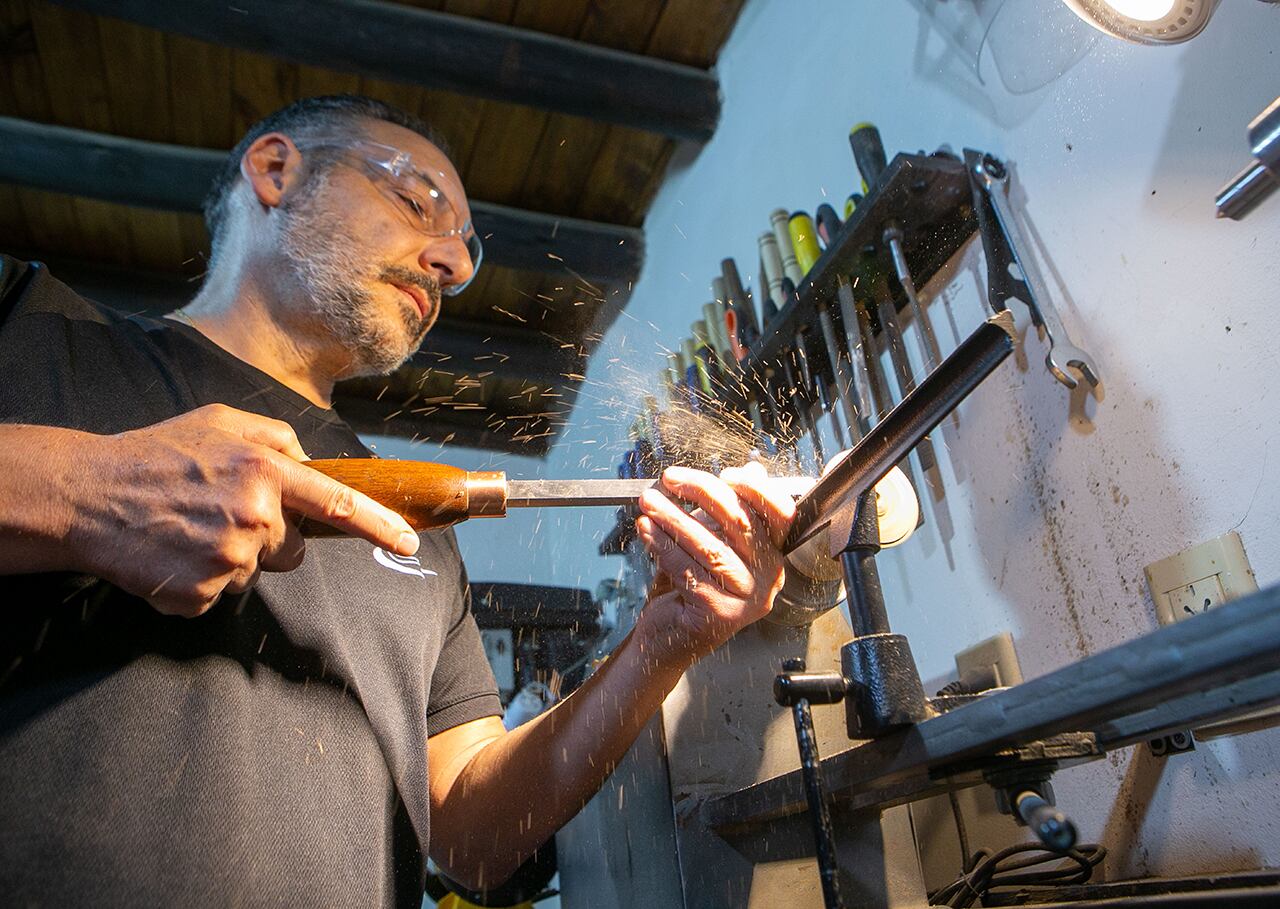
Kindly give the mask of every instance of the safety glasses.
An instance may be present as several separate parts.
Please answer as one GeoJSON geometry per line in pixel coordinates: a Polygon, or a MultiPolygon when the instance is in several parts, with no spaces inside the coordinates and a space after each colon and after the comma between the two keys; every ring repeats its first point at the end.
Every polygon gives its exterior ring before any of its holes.
{"type": "Polygon", "coordinates": [[[479,270],[483,255],[483,247],[470,219],[465,219],[424,169],[416,164],[410,154],[393,147],[365,140],[334,137],[314,137],[297,143],[301,149],[323,149],[336,153],[340,160],[362,171],[409,225],[426,236],[443,238],[458,237],[465,245],[471,260],[472,275],[465,283],[441,288],[442,295],[455,296],[469,285],[479,270]]]}

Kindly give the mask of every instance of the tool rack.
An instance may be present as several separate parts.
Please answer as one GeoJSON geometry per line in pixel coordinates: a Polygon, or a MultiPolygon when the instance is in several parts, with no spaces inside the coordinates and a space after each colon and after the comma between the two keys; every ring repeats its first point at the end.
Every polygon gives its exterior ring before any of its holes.
{"type": "MultiPolygon", "coordinates": [[[[923,155],[900,153],[894,157],[798,287],[794,298],[763,327],[761,338],[753,344],[742,364],[745,377],[761,377],[786,353],[798,331],[821,339],[817,307],[834,301],[839,281],[856,280],[855,295],[864,299],[870,292],[869,281],[894,274],[882,238],[885,228],[896,223],[903,229],[905,251],[918,284],[923,287],[936,273],[978,230],[969,175],[964,162],[946,154],[923,155]]],[[[908,303],[896,281],[890,281],[896,308],[901,309],[908,303]]],[[[881,330],[873,307],[866,307],[875,334],[881,330]]],[[[822,362],[814,368],[829,375],[830,367],[822,362]]]]}
{"type": "MultiPolygon", "coordinates": [[[[856,282],[855,295],[867,297],[872,281],[894,273],[882,237],[886,226],[898,223],[904,232],[904,248],[913,273],[923,287],[978,230],[968,169],[963,161],[944,152],[931,155],[900,153],[895,156],[819,258],[786,306],[764,325],[759,339],[752,344],[741,364],[745,384],[761,385],[791,350],[798,332],[821,340],[818,307],[834,301],[840,281],[856,282]]],[[[621,555],[634,535],[634,516],[632,509],[620,509],[617,522],[598,547],[601,555],[621,555]]],[[[888,282],[896,309],[907,307],[907,300],[896,280],[888,282]]],[[[873,305],[865,307],[874,338],[882,331],[873,305]]],[[[816,358],[812,364],[815,373],[831,378],[831,365],[816,358]]],[[[839,313],[832,307],[832,316],[839,321],[839,313]]]]}

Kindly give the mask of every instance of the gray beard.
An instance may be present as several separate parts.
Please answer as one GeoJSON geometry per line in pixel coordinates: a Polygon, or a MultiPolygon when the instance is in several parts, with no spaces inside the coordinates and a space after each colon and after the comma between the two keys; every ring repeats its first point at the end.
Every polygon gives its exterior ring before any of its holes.
{"type": "Polygon", "coordinates": [[[418,349],[439,308],[440,294],[438,283],[431,278],[394,265],[373,265],[365,244],[347,229],[344,219],[327,210],[321,198],[328,176],[322,172],[311,174],[308,186],[281,206],[281,248],[314,314],[321,319],[322,328],[350,355],[350,362],[338,378],[389,374],[403,364],[418,349]],[[420,318],[416,307],[406,303],[401,306],[401,320],[388,320],[365,285],[370,281],[388,281],[421,287],[435,307],[427,319],[420,318]]]}

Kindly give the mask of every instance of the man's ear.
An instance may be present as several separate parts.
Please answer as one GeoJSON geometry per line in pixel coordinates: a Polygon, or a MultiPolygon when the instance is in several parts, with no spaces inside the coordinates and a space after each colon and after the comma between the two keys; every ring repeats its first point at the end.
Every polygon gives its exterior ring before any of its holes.
{"type": "Polygon", "coordinates": [[[301,177],[301,155],[294,143],[283,133],[271,132],[258,137],[248,148],[241,159],[240,168],[242,174],[249,183],[259,202],[265,207],[277,207],[286,193],[301,177]]]}

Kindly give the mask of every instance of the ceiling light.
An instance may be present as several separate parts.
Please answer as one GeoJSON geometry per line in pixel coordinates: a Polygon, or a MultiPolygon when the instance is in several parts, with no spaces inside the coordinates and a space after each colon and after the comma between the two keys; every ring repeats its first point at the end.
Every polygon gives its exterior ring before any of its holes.
{"type": "Polygon", "coordinates": [[[1158,45],[1179,43],[1190,39],[1202,31],[1218,4],[1218,0],[1062,0],[1066,5],[1082,19],[1094,27],[1108,34],[1134,43],[1158,45]]]}
{"type": "Polygon", "coordinates": [[[1110,6],[1119,14],[1130,18],[1148,22],[1159,20],[1168,15],[1174,8],[1176,0],[1110,0],[1110,6]]]}

